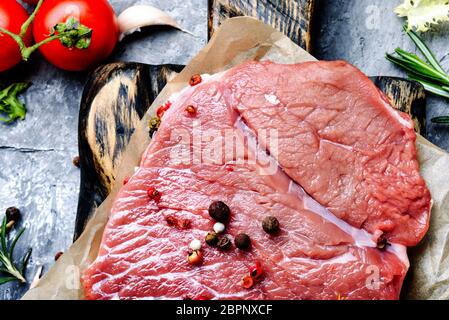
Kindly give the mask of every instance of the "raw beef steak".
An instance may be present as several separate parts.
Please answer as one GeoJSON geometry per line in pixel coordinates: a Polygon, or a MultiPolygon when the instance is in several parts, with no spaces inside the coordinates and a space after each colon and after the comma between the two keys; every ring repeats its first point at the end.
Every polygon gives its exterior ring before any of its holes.
{"type": "Polygon", "coordinates": [[[287,66],[264,63],[248,63],[188,88],[177,97],[162,119],[162,123],[144,155],[139,169],[122,188],[113,206],[97,258],[83,275],[83,285],[87,299],[338,299],[397,299],[408,267],[405,244],[416,243],[427,228],[430,198],[424,183],[418,174],[413,132],[405,115],[388,110],[383,97],[358,70],[342,62],[318,62],[287,66]],[[251,239],[251,248],[245,252],[234,247],[224,250],[204,244],[205,235],[212,230],[214,223],[208,212],[209,205],[216,200],[225,202],[231,209],[231,217],[225,232],[232,240],[238,233],[247,233],[251,239]],[[186,259],[192,239],[202,239],[202,264],[192,265],[186,259]],[[262,219],[273,215],[280,221],[280,233],[268,235],[262,228],[262,219]],[[257,263],[264,272],[252,285],[242,285],[242,280],[257,263]],[[388,239],[402,244],[389,243],[383,248],[377,248],[381,231],[388,239]],[[402,197],[388,192],[378,195],[381,185],[398,191],[402,197]],[[359,117],[346,126],[341,123],[343,113],[352,118],[359,117]],[[400,220],[398,215],[406,215],[409,219],[400,220]],[[409,223],[420,219],[421,225],[409,223]]]}
{"type": "Polygon", "coordinates": [[[284,171],[304,188],[307,193],[337,216],[358,228],[363,228],[379,237],[383,235],[390,241],[413,247],[422,239],[428,228],[430,208],[430,194],[419,172],[419,166],[416,156],[414,126],[408,115],[394,111],[384,96],[367,77],[354,67],[345,62],[332,62],[306,63],[293,66],[269,63],[247,63],[228,72],[224,80],[231,93],[231,105],[235,106],[251,129],[256,130],[273,128],[279,131],[278,162],[284,171]]]}

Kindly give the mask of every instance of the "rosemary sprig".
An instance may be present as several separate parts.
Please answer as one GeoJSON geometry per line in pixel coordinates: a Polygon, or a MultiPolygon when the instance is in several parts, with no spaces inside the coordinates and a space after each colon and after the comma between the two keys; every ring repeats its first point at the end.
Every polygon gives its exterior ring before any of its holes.
{"type": "Polygon", "coordinates": [[[449,116],[444,116],[440,117],[436,117],[431,120],[433,122],[431,123],[440,124],[449,124],[449,116]]]}
{"type": "Polygon", "coordinates": [[[0,239],[0,273],[4,274],[4,276],[0,278],[0,285],[13,281],[19,281],[24,284],[26,280],[24,276],[24,272],[30,258],[31,254],[31,249],[28,250],[26,254],[22,258],[18,266],[14,263],[13,259],[15,246],[20,238],[23,234],[26,228],[21,229],[14,238],[10,244],[8,244],[8,238],[7,217],[5,216],[2,221],[0,239]]]}
{"type": "MultiPolygon", "coordinates": [[[[426,61],[425,61],[416,55],[405,51],[399,48],[395,49],[395,54],[386,53],[386,58],[390,61],[408,72],[409,79],[419,82],[424,86],[425,90],[433,94],[449,99],[449,74],[444,70],[435,56],[435,55],[424,42],[422,38],[415,32],[404,27],[404,30],[415,44],[424,57],[426,61]]],[[[449,116],[445,117],[438,117],[431,120],[434,123],[449,124],[449,116]]]]}

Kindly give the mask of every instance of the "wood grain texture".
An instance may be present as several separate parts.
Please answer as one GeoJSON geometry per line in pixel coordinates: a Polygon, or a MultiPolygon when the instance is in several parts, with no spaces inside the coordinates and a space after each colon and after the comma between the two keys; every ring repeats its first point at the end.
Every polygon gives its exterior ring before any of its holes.
{"type": "Polygon", "coordinates": [[[314,11],[316,0],[208,0],[209,10],[209,40],[214,32],[224,19],[240,16],[249,16],[254,17],[272,26],[292,39],[297,44],[309,52],[311,52],[311,36],[314,11]]]}
{"type": "Polygon", "coordinates": [[[81,174],[81,184],[75,231],[75,240],[81,234],[88,219],[92,214],[97,206],[107,197],[115,180],[116,169],[121,160],[122,155],[138,123],[169,79],[177,72],[181,71],[184,66],[172,65],[164,65],[156,66],[133,63],[115,63],[98,68],[90,77],[85,87],[81,104],[79,120],[79,150],[81,174]]]}
{"type": "Polygon", "coordinates": [[[426,136],[426,93],[424,88],[420,83],[400,78],[392,77],[372,77],[371,80],[385,93],[392,103],[397,109],[410,115],[414,123],[415,131],[421,135],[426,136]]]}

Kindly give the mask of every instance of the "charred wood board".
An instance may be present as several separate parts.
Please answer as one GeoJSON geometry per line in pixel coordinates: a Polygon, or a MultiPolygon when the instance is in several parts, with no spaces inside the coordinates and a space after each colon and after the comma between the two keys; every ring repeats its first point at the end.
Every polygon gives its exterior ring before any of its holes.
{"type": "Polygon", "coordinates": [[[391,102],[394,107],[401,111],[410,115],[414,123],[415,131],[423,136],[426,136],[426,93],[424,87],[418,82],[396,77],[385,77],[379,76],[370,78],[376,85],[379,88],[384,92],[391,102]]]}
{"type": "MultiPolygon", "coordinates": [[[[184,67],[169,65],[153,66],[134,63],[116,63],[99,68],[92,74],[86,85],[81,104],[79,120],[79,143],[81,178],[81,186],[75,230],[75,240],[81,234],[89,218],[108,195],[115,180],[117,168],[120,162],[121,156],[135,128],[157,95],[174,72],[179,72],[184,67]]],[[[412,115],[415,121],[417,131],[423,133],[425,129],[425,93],[423,87],[418,83],[398,78],[384,77],[372,77],[371,79],[389,98],[397,109],[412,115]]]]}
{"type": "Polygon", "coordinates": [[[309,52],[311,51],[311,36],[314,10],[316,0],[208,0],[209,9],[208,29],[209,27],[209,40],[214,32],[225,19],[240,16],[248,16],[256,18],[282,32],[289,37],[297,44],[309,52]]]}
{"type": "Polygon", "coordinates": [[[86,84],[81,103],[79,118],[79,151],[81,175],[81,183],[74,236],[76,240],[83,230],[88,219],[108,195],[115,180],[115,171],[121,159],[122,154],[138,123],[167,82],[178,72],[182,70],[184,66],[174,65],[149,65],[133,63],[115,63],[101,67],[92,73],[86,84]]]}

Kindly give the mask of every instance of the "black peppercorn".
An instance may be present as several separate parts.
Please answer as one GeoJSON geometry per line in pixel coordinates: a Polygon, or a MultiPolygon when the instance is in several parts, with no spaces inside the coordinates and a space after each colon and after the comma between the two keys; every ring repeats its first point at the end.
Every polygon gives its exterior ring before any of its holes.
{"type": "Polygon", "coordinates": [[[382,234],[381,238],[380,236],[377,242],[377,248],[380,250],[385,250],[388,245],[390,245],[385,237],[382,234]]]}
{"type": "Polygon", "coordinates": [[[235,246],[239,249],[243,250],[247,250],[250,248],[251,244],[251,240],[249,236],[247,234],[241,233],[236,236],[234,240],[235,246]]]}
{"type": "Polygon", "coordinates": [[[205,241],[208,245],[212,246],[216,246],[219,240],[219,239],[216,233],[208,233],[206,236],[205,241]]]}
{"type": "Polygon", "coordinates": [[[6,214],[7,222],[13,221],[17,222],[20,219],[21,215],[20,210],[14,207],[11,207],[7,209],[5,213],[6,214]]]}
{"type": "Polygon", "coordinates": [[[272,216],[265,217],[262,223],[262,226],[265,232],[269,234],[275,234],[279,231],[280,227],[279,222],[277,218],[272,216]]]}
{"type": "Polygon", "coordinates": [[[218,240],[217,247],[223,250],[225,250],[229,249],[231,245],[231,241],[228,237],[224,236],[218,240]]]}
{"type": "Polygon", "coordinates": [[[217,221],[224,223],[229,221],[230,215],[230,209],[224,202],[220,201],[214,201],[210,206],[208,211],[210,216],[217,221]]]}

